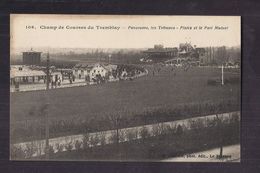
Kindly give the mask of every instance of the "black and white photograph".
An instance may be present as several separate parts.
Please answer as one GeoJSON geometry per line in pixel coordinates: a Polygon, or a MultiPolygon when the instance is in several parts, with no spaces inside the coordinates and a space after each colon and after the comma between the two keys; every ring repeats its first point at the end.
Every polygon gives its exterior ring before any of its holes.
{"type": "Polygon", "coordinates": [[[241,68],[241,29],[240,16],[218,16],[112,15],[20,14],[10,14],[10,160],[37,161],[110,161],[119,162],[123,161],[132,162],[240,162],[241,158],[240,152],[241,68]]]}

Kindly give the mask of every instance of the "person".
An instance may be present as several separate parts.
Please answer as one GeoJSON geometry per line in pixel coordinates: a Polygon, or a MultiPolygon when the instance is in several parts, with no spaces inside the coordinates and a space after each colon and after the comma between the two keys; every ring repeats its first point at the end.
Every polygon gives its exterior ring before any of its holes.
{"type": "Polygon", "coordinates": [[[15,82],[15,91],[19,91],[19,82],[15,82]]]}
{"type": "Polygon", "coordinates": [[[59,77],[58,82],[58,86],[62,85],[61,84],[61,79],[59,77]]]}

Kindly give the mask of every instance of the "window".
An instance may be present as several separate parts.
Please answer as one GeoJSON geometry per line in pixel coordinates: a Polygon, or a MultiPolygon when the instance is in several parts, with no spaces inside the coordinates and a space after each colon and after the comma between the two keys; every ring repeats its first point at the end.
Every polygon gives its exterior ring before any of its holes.
{"type": "Polygon", "coordinates": [[[96,71],[97,70],[94,70],[94,74],[96,71]]]}

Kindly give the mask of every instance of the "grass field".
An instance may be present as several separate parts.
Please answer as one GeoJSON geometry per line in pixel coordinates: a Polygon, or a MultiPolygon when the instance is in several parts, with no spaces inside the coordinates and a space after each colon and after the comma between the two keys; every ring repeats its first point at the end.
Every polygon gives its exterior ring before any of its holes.
{"type": "MultiPolygon", "coordinates": [[[[44,138],[44,119],[43,108],[49,103],[47,111],[50,118],[50,137],[54,137],[93,132],[103,130],[115,129],[114,120],[111,121],[110,117],[121,115],[119,127],[121,128],[165,121],[172,121],[197,116],[201,116],[209,114],[233,111],[238,111],[240,107],[236,104],[240,101],[240,84],[215,85],[208,85],[208,79],[213,79],[220,78],[221,74],[221,69],[205,67],[202,68],[194,67],[185,72],[181,68],[172,70],[171,67],[146,66],[145,68],[149,71],[148,75],[129,81],[122,81],[97,85],[93,85],[78,87],[54,89],[47,91],[35,91],[10,93],[10,110],[11,114],[10,118],[11,122],[11,143],[27,141],[44,138]],[[160,67],[160,72],[157,71],[160,67]]],[[[237,71],[233,70],[225,73],[225,78],[236,77],[241,76],[237,71]]]]}
{"type": "MultiPolygon", "coordinates": [[[[122,116],[129,116],[133,114],[139,114],[143,112],[159,108],[173,108],[183,104],[206,102],[206,101],[215,102],[220,102],[224,99],[231,99],[238,100],[240,97],[240,85],[208,86],[206,80],[218,77],[220,78],[221,70],[212,68],[202,68],[194,67],[185,73],[182,69],[175,69],[176,76],[170,67],[162,67],[159,73],[158,73],[155,67],[147,66],[149,73],[148,75],[131,81],[123,81],[98,85],[50,90],[46,95],[46,91],[38,91],[14,93],[10,93],[11,107],[11,123],[33,119],[39,119],[40,117],[39,113],[41,109],[46,102],[50,102],[49,113],[50,119],[85,118],[99,118],[97,117],[115,113],[124,112],[122,116]],[[154,77],[152,71],[156,70],[154,77]]],[[[239,73],[226,73],[224,77],[239,76],[239,73]]]]}

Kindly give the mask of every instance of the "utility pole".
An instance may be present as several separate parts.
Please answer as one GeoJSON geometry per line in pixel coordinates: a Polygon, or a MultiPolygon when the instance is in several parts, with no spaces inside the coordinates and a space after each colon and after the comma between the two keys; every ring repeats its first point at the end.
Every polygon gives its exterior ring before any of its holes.
{"type": "Polygon", "coordinates": [[[109,53],[108,60],[108,64],[110,64],[111,53],[110,55],[109,53]]]}
{"type": "Polygon", "coordinates": [[[226,48],[227,47],[223,46],[223,56],[225,60],[225,64],[227,62],[227,58],[225,58],[226,56],[226,48]]]}
{"type": "Polygon", "coordinates": [[[46,104],[47,108],[45,115],[45,144],[46,144],[45,148],[45,152],[46,160],[50,159],[49,158],[49,122],[48,111],[49,103],[46,104]]]}
{"type": "Polygon", "coordinates": [[[224,85],[224,67],[222,63],[222,75],[221,80],[222,78],[221,82],[222,80],[221,84],[224,85]]]}
{"type": "Polygon", "coordinates": [[[47,106],[45,116],[45,144],[46,144],[45,148],[45,152],[46,160],[50,159],[49,158],[49,119],[48,115],[49,99],[48,94],[50,77],[49,66],[49,52],[48,52],[47,56],[46,71],[47,69],[46,74],[46,99],[47,97],[46,102],[47,102],[46,105],[47,106]]]}
{"type": "Polygon", "coordinates": [[[115,123],[116,125],[116,137],[117,145],[117,149],[119,146],[119,117],[116,117],[115,123]]]}
{"type": "Polygon", "coordinates": [[[219,158],[221,159],[223,156],[223,139],[222,134],[223,136],[222,131],[222,124],[220,123],[222,123],[218,116],[218,114],[216,114],[217,120],[218,131],[219,135],[218,133],[220,144],[220,151],[219,158]]]}

